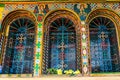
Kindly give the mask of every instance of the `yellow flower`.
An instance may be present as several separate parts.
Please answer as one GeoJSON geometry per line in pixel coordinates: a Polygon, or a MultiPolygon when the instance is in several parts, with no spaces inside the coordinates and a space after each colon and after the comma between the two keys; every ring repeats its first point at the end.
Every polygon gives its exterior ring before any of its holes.
{"type": "Polygon", "coordinates": [[[77,70],[73,73],[76,74],[80,74],[80,72],[81,71],[77,70]]]}
{"type": "Polygon", "coordinates": [[[69,74],[72,74],[74,71],[73,70],[69,70],[69,74]]]}
{"type": "Polygon", "coordinates": [[[58,69],[57,72],[58,75],[62,75],[62,70],[60,69],[58,69]]]}
{"type": "Polygon", "coordinates": [[[64,71],[65,74],[69,74],[69,71],[67,70],[64,71]]]}

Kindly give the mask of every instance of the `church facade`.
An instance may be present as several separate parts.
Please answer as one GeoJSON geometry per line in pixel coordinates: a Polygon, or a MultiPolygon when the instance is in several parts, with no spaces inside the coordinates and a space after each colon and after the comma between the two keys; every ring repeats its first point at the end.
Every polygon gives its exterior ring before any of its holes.
{"type": "Polygon", "coordinates": [[[52,69],[71,70],[75,71],[79,69],[81,76],[101,76],[120,75],[120,27],[120,3],[116,1],[117,2],[106,1],[100,0],[99,2],[91,0],[86,0],[83,2],[80,0],[79,2],[75,1],[47,1],[37,1],[39,0],[30,1],[28,0],[19,2],[10,0],[12,1],[8,2],[7,0],[5,2],[1,1],[0,4],[0,77],[11,77],[24,76],[28,77],[32,76],[35,77],[35,76],[39,77],[46,74],[48,69],[52,69]]]}

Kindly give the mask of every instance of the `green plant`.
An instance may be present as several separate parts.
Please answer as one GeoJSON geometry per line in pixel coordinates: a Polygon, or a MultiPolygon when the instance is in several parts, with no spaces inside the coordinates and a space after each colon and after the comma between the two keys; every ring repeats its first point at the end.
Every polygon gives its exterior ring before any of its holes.
{"type": "Polygon", "coordinates": [[[49,69],[47,69],[47,74],[57,74],[57,69],[51,68],[49,69]]]}
{"type": "Polygon", "coordinates": [[[71,69],[62,71],[64,70],[60,69],[50,68],[51,69],[47,69],[47,74],[56,74],[60,75],[65,74],[72,76],[80,74],[80,71],[78,70],[74,71],[71,69]]]}

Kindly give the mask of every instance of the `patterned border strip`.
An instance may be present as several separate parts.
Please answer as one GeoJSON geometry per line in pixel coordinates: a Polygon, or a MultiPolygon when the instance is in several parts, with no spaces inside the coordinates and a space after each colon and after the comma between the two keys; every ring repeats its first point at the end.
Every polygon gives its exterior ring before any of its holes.
{"type": "Polygon", "coordinates": [[[82,34],[81,32],[82,36],[81,34],[82,40],[82,60],[83,70],[83,74],[85,77],[88,73],[88,62],[87,49],[87,37],[86,33],[85,22],[83,20],[81,23],[82,25],[82,29],[81,27],[82,34]]]}
{"type": "Polygon", "coordinates": [[[34,67],[34,76],[39,76],[41,69],[40,71],[41,67],[42,66],[40,66],[42,62],[43,61],[40,61],[41,56],[42,52],[41,48],[42,49],[41,43],[42,45],[42,23],[38,23],[37,37],[36,44],[36,51],[35,56],[35,60],[34,64],[35,62],[34,67]]]}

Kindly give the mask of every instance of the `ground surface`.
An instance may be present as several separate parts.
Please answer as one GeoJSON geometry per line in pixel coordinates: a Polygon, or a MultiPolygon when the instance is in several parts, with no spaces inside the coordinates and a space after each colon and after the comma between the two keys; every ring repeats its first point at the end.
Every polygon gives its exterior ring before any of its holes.
{"type": "Polygon", "coordinates": [[[34,78],[0,78],[0,80],[120,80],[120,76],[115,77],[117,76],[113,77],[48,77],[34,78]]]}

